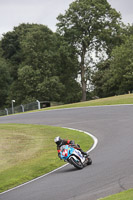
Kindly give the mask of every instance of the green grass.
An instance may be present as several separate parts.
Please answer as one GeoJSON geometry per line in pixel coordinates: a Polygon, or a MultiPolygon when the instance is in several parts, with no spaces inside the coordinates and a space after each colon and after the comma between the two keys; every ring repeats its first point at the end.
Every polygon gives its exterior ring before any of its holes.
{"type": "MultiPolygon", "coordinates": [[[[35,112],[47,110],[59,109],[70,108],[83,107],[92,106],[96,106],[113,105],[129,104],[133,104],[133,94],[124,94],[126,95],[122,95],[110,97],[97,99],[83,102],[74,103],[70,104],[66,104],[62,105],[54,106],[43,108],[39,110],[27,111],[28,112],[35,112]]],[[[25,114],[23,113],[22,113],[20,114],[25,114]]],[[[17,112],[16,114],[18,114],[17,112]]]]}
{"type": "Polygon", "coordinates": [[[59,135],[63,138],[75,140],[75,142],[80,144],[83,150],[87,151],[92,146],[93,142],[92,138],[85,134],[85,133],[67,129],[57,127],[53,127],[41,125],[35,125],[13,124],[0,124],[0,192],[4,191],[27,181],[31,180],[35,178],[51,171],[65,164],[64,162],[59,160],[57,153],[56,146],[54,142],[54,138],[59,135]]]}
{"type": "MultiPolygon", "coordinates": [[[[92,146],[93,142],[92,138],[85,134],[80,132],[70,130],[57,127],[53,127],[40,125],[35,125],[13,124],[0,124],[0,192],[4,191],[25,182],[33,179],[43,174],[47,173],[64,164],[64,162],[59,160],[57,156],[56,147],[53,141],[55,136],[59,135],[63,138],[66,138],[74,140],[81,145],[82,149],[86,151],[92,146]]],[[[91,106],[114,105],[125,104],[133,104],[133,94],[129,94],[127,95],[122,95],[113,97],[105,98],[83,102],[72,104],[68,104],[61,106],[55,106],[48,108],[42,109],[39,111],[46,110],[65,108],[80,107],[91,106]]],[[[120,200],[129,200],[133,199],[133,189],[123,193],[117,194],[121,196],[119,197],[114,195],[105,199],[109,200],[115,199],[120,200]]]]}
{"type": "Polygon", "coordinates": [[[129,189],[131,190],[124,191],[120,193],[113,195],[105,198],[101,198],[98,200],[133,200],[133,189],[129,189]]]}
{"type": "Polygon", "coordinates": [[[112,105],[128,104],[133,104],[133,94],[125,94],[127,95],[122,95],[105,98],[102,98],[94,100],[87,101],[83,102],[76,103],[63,105],[50,107],[48,108],[40,109],[43,110],[48,110],[55,109],[68,108],[79,107],[94,106],[112,105]]]}

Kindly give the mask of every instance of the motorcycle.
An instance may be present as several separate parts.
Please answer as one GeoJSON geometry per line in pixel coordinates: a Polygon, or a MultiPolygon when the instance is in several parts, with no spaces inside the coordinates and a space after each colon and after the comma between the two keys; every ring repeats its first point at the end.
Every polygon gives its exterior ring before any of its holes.
{"type": "Polygon", "coordinates": [[[78,169],[82,169],[84,167],[88,165],[91,165],[92,163],[92,161],[90,157],[88,156],[90,155],[84,156],[83,156],[81,152],[77,149],[76,149],[69,145],[63,145],[62,147],[61,145],[60,151],[61,149],[60,154],[60,158],[67,162],[71,164],[78,169]]]}

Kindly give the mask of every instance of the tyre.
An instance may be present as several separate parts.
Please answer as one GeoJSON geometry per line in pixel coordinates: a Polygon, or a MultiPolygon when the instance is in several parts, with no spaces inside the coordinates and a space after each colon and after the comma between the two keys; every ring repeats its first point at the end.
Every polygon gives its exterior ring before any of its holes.
{"type": "Polygon", "coordinates": [[[69,161],[73,166],[74,164],[74,168],[75,167],[78,169],[82,169],[84,167],[83,164],[84,163],[80,163],[82,162],[78,159],[79,160],[75,160],[72,156],[69,160],[69,161]]]}
{"type": "Polygon", "coordinates": [[[93,159],[89,158],[88,159],[87,165],[91,165],[92,164],[92,160],[93,159]]]}

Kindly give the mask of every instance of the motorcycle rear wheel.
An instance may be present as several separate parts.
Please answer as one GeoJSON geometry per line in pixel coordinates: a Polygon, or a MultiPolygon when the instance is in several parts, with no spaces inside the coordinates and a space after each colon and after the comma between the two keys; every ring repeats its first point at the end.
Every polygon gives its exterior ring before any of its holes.
{"type": "Polygon", "coordinates": [[[88,159],[87,165],[91,165],[92,164],[92,160],[93,159],[89,158],[88,159]]]}

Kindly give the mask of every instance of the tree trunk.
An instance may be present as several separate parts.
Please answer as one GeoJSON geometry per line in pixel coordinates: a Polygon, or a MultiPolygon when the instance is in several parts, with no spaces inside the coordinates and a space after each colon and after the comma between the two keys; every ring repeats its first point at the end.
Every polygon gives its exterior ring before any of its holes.
{"type": "Polygon", "coordinates": [[[81,66],[81,77],[82,91],[82,97],[81,101],[86,101],[86,83],[85,79],[84,75],[85,77],[84,66],[81,66]]]}
{"type": "Polygon", "coordinates": [[[81,77],[82,91],[82,97],[81,101],[86,101],[86,86],[85,73],[85,69],[84,62],[85,56],[86,48],[83,48],[83,50],[81,54],[81,77]]]}

